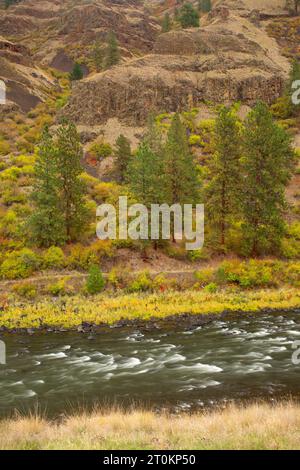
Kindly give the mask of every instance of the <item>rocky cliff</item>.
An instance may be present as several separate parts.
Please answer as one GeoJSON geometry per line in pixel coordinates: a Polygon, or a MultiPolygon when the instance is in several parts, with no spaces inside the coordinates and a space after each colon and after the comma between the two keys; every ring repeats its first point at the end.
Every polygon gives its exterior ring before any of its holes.
{"type": "MultiPolygon", "coordinates": [[[[176,30],[160,35],[159,20],[165,11],[172,11],[181,3],[176,0],[85,0],[55,0],[49,1],[23,0],[6,10],[0,10],[0,33],[3,39],[0,43],[0,77],[7,82],[10,100],[16,103],[25,111],[45,97],[45,92],[52,82],[42,68],[51,66],[65,72],[71,71],[76,59],[87,58],[96,39],[104,40],[108,31],[115,30],[122,52],[121,64],[103,73],[90,75],[73,88],[72,97],[64,112],[78,123],[85,125],[101,125],[111,118],[116,118],[134,126],[143,124],[150,109],[161,111],[174,111],[196,106],[202,101],[227,102],[239,100],[251,105],[257,98],[271,102],[281,93],[289,65],[279,52],[276,41],[266,34],[262,20],[270,16],[287,15],[286,0],[212,0],[213,8],[212,12],[202,17],[200,29],[176,30]]],[[[90,72],[87,66],[84,72],[90,72]]]]}
{"type": "Polygon", "coordinates": [[[89,77],[74,87],[71,99],[64,112],[78,123],[92,125],[102,124],[110,117],[116,117],[132,125],[143,124],[150,109],[171,112],[197,106],[205,100],[222,103],[239,100],[250,105],[259,99],[270,102],[280,95],[289,66],[287,60],[282,57],[274,40],[268,37],[262,28],[253,24],[251,20],[229,10],[224,18],[224,12],[217,9],[205,21],[205,25],[195,29],[173,31],[160,35],[154,45],[152,53],[113,68],[105,72],[89,77]]]}

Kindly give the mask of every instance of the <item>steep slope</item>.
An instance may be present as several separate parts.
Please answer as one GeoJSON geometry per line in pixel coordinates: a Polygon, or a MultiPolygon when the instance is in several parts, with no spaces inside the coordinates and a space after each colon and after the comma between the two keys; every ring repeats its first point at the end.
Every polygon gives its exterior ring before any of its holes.
{"type": "Polygon", "coordinates": [[[64,112],[78,123],[92,125],[104,123],[109,117],[116,117],[133,125],[143,123],[150,109],[169,112],[192,107],[205,100],[216,102],[230,102],[238,100],[251,104],[258,99],[263,99],[269,103],[280,95],[289,66],[288,60],[282,57],[274,40],[268,37],[264,30],[256,26],[250,21],[234,12],[228,11],[228,16],[224,19],[224,12],[216,8],[206,19],[206,25],[194,29],[174,31],[160,35],[155,44],[152,54],[128,62],[103,73],[91,76],[74,87],[71,99],[64,112]]]}
{"type": "Polygon", "coordinates": [[[72,58],[87,52],[85,48],[93,43],[95,39],[104,40],[109,30],[113,30],[117,33],[118,39],[125,55],[131,55],[137,52],[146,52],[150,50],[159,27],[157,23],[144,8],[142,0],[128,0],[120,2],[119,0],[92,0],[88,1],[76,0],[60,0],[46,1],[25,0],[3,12],[0,18],[0,28],[1,34],[8,38],[22,38],[24,44],[31,48],[35,57],[45,64],[51,64],[62,49],[70,53],[72,58]]]}
{"type": "Polygon", "coordinates": [[[247,16],[256,9],[259,12],[261,16],[265,16],[269,17],[273,16],[286,15],[287,13],[287,0],[223,0],[215,0],[213,3],[215,7],[224,6],[222,7],[227,7],[232,11],[238,12],[240,15],[247,16]]]}
{"type": "Polygon", "coordinates": [[[159,25],[144,7],[142,0],[93,0],[89,1],[75,0],[58,0],[48,1],[24,0],[6,9],[0,9],[0,79],[5,81],[7,88],[7,95],[10,102],[18,106],[23,111],[27,111],[47,96],[47,88],[52,86],[51,81],[47,73],[42,72],[40,67],[44,68],[49,66],[63,72],[70,72],[76,60],[81,61],[85,75],[89,72],[89,68],[85,65],[89,60],[95,40],[105,41],[108,32],[112,30],[116,32],[121,49],[123,57],[133,57],[151,50],[159,29],[159,25]]]}
{"type": "Polygon", "coordinates": [[[5,82],[6,88],[7,103],[6,107],[1,106],[1,113],[9,109],[16,107],[24,111],[28,111],[46,98],[48,92],[54,84],[53,80],[47,74],[34,64],[29,52],[26,47],[20,44],[9,41],[0,36],[0,79],[5,82]]]}

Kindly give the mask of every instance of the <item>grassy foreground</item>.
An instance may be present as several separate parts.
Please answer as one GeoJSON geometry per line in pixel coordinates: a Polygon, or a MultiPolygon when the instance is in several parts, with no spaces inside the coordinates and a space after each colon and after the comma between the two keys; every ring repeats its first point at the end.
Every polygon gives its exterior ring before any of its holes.
{"type": "Polygon", "coordinates": [[[145,449],[263,449],[300,449],[300,406],[292,403],[274,405],[256,404],[243,408],[232,406],[223,411],[217,411],[212,413],[176,416],[160,415],[145,411],[136,411],[127,413],[116,411],[69,417],[61,424],[50,423],[38,417],[20,418],[0,422],[0,449],[34,450],[41,449],[102,449],[106,450],[145,449]]]}
{"type": "Polygon", "coordinates": [[[100,325],[104,323],[110,325],[115,323],[122,319],[131,320],[137,319],[146,321],[152,318],[160,319],[175,315],[186,314],[196,315],[201,314],[217,314],[226,311],[237,311],[254,312],[266,309],[291,309],[300,307],[300,290],[296,288],[283,288],[279,289],[249,290],[250,291],[225,289],[212,293],[194,290],[178,291],[170,291],[162,293],[116,294],[103,294],[91,297],[78,296],[55,298],[46,298],[37,302],[26,301],[12,304],[0,312],[0,325],[9,329],[20,328],[37,328],[45,326],[57,328],[77,328],[84,322],[100,325]]]}

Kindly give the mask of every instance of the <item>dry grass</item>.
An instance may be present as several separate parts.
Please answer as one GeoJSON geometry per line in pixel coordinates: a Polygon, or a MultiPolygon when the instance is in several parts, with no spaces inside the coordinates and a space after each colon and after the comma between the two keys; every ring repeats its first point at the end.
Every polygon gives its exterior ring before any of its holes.
{"type": "Polygon", "coordinates": [[[244,408],[231,406],[224,410],[211,413],[176,416],[159,415],[146,411],[136,411],[125,413],[118,410],[69,417],[59,424],[51,423],[37,416],[27,418],[19,417],[14,420],[0,421],[0,449],[102,449],[106,450],[145,449],[261,449],[300,449],[300,406],[289,402],[273,406],[265,404],[254,404],[244,408]]]}

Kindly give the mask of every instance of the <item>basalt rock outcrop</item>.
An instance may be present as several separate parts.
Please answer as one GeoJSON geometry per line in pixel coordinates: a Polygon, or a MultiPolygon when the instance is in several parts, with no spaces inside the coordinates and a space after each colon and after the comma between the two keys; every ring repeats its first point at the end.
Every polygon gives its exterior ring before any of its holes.
{"type": "Polygon", "coordinates": [[[220,103],[239,101],[252,105],[258,98],[270,103],[281,94],[289,64],[280,54],[275,41],[269,38],[262,29],[258,28],[247,19],[230,14],[226,21],[219,15],[214,16],[209,25],[200,28],[174,31],[160,35],[154,46],[152,54],[133,60],[104,72],[87,78],[74,87],[71,99],[63,112],[80,124],[95,125],[105,123],[109,117],[115,117],[131,125],[143,125],[150,109],[160,112],[168,112],[181,111],[198,105],[205,100],[220,103]]]}

